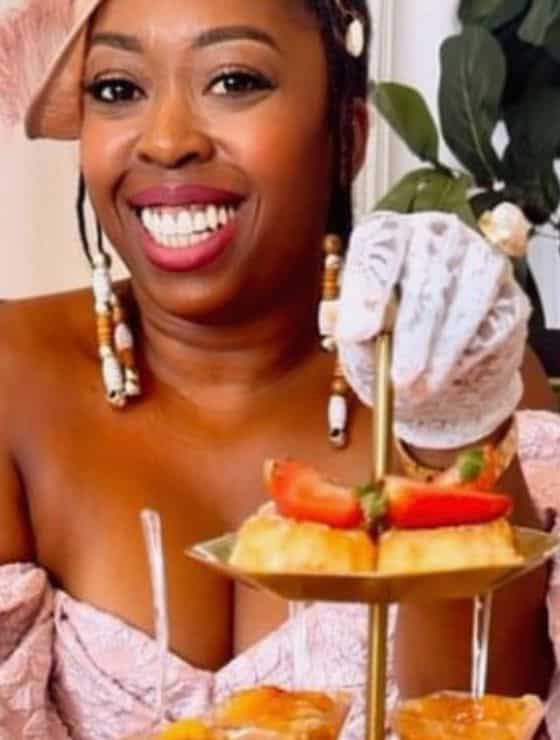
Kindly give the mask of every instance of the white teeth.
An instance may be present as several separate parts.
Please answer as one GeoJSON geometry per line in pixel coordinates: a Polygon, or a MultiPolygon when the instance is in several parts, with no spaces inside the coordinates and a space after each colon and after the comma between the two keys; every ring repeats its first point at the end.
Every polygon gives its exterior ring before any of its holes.
{"type": "Polygon", "coordinates": [[[213,230],[217,229],[219,223],[217,206],[211,205],[206,209],[206,218],[209,228],[213,230]]]}
{"type": "Polygon", "coordinates": [[[233,206],[219,206],[212,204],[206,206],[143,208],[139,214],[144,227],[159,245],[173,249],[184,248],[198,243],[209,237],[213,232],[226,225],[236,217],[237,209],[233,206]]]}
{"type": "Polygon", "coordinates": [[[176,223],[174,217],[168,213],[163,215],[162,224],[162,233],[168,236],[171,236],[176,233],[176,223]]]}
{"type": "Polygon", "coordinates": [[[194,213],[194,228],[195,232],[200,232],[206,230],[208,227],[208,223],[206,217],[205,212],[199,210],[194,213]]]}
{"type": "Polygon", "coordinates": [[[154,221],[154,216],[153,212],[148,209],[142,209],[141,216],[142,222],[146,229],[151,230],[153,229],[154,221]]]}
{"type": "Polygon", "coordinates": [[[190,234],[193,230],[193,225],[191,216],[188,210],[181,210],[178,220],[178,232],[183,233],[190,234]]]}

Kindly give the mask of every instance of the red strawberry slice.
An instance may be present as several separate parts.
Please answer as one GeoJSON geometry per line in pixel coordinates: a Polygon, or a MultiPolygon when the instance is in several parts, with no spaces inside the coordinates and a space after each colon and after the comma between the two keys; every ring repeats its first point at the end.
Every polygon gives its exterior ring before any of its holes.
{"type": "Polygon", "coordinates": [[[364,516],[360,501],[353,488],[339,485],[326,479],[310,466],[291,460],[271,461],[265,462],[265,481],[280,514],[296,520],[322,523],[336,528],[349,529],[358,527],[364,523],[364,516]]]}
{"type": "Polygon", "coordinates": [[[433,484],[420,483],[399,477],[390,476],[385,480],[384,493],[386,500],[386,521],[389,526],[404,529],[413,529],[480,524],[487,523],[508,515],[511,511],[512,505],[509,496],[498,494],[471,490],[460,486],[455,488],[433,484]]]}

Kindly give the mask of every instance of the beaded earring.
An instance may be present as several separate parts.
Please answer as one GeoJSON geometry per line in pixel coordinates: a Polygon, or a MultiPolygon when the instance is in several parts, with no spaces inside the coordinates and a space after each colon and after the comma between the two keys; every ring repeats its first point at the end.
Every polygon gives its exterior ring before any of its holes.
{"type": "Polygon", "coordinates": [[[141,395],[141,389],[139,376],[134,359],[134,340],[132,332],[126,322],[125,314],[119,298],[113,288],[110,272],[111,260],[104,247],[102,229],[97,221],[97,246],[96,255],[92,254],[87,233],[85,214],[86,189],[84,179],[80,177],[78,201],[77,205],[79,229],[83,247],[92,268],[92,286],[94,294],[98,345],[103,380],[108,401],[114,408],[123,408],[129,399],[141,395]]]}
{"type": "Polygon", "coordinates": [[[324,247],[325,257],[322,288],[322,298],[319,308],[318,322],[322,349],[336,354],[335,366],[328,407],[328,418],[329,438],[333,446],[340,449],[346,446],[347,440],[348,406],[350,388],[344,376],[338,356],[335,334],[335,330],[339,304],[340,278],[343,266],[342,249],[342,241],[337,235],[327,235],[324,240],[324,247]]]}
{"type": "Polygon", "coordinates": [[[112,287],[110,272],[111,261],[109,255],[100,251],[93,258],[92,284],[95,300],[95,309],[97,320],[97,333],[99,352],[102,368],[102,374],[109,403],[116,408],[122,408],[126,405],[128,398],[139,396],[141,392],[138,372],[135,365],[133,351],[134,346],[133,335],[125,321],[123,308],[112,287]]]}

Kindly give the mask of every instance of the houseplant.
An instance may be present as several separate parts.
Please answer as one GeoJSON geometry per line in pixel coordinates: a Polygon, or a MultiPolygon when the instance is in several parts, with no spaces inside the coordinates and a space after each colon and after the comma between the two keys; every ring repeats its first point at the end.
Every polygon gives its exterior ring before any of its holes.
{"type": "MultiPolygon", "coordinates": [[[[455,212],[468,224],[499,240],[513,258],[518,276],[533,300],[535,308],[531,332],[534,345],[543,340],[544,322],[538,294],[524,255],[520,229],[522,213],[527,221],[527,234],[536,234],[547,223],[560,238],[560,222],[555,218],[560,196],[560,184],[554,165],[560,150],[560,3],[556,0],[461,0],[457,11],[463,25],[460,33],[446,39],[440,48],[441,68],[438,102],[438,125],[420,92],[410,87],[390,82],[375,83],[371,94],[378,111],[421,162],[421,166],[403,177],[375,207],[403,212],[434,209],[455,212]],[[441,136],[460,164],[458,168],[443,162],[440,156],[441,136]],[[505,130],[504,147],[496,145],[496,130],[501,123],[505,130]]],[[[560,375],[560,351],[542,356],[549,373],[560,375]]]]}

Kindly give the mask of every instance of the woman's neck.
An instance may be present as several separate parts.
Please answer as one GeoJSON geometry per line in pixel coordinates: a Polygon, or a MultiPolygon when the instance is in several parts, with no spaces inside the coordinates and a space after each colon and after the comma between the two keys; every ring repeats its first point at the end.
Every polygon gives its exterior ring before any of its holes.
{"type": "Polygon", "coordinates": [[[248,319],[234,323],[221,322],[207,323],[182,319],[165,313],[144,296],[136,295],[139,312],[141,360],[156,383],[160,382],[171,388],[179,395],[207,408],[233,407],[255,397],[255,393],[273,387],[295,367],[305,361],[319,346],[316,330],[317,295],[308,288],[300,294],[293,294],[248,319]]]}

